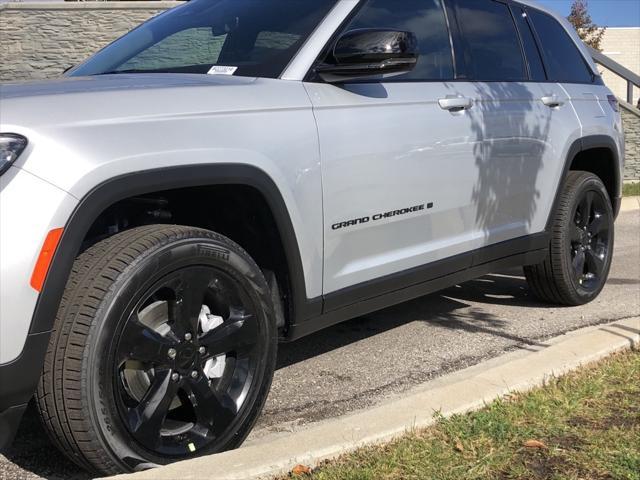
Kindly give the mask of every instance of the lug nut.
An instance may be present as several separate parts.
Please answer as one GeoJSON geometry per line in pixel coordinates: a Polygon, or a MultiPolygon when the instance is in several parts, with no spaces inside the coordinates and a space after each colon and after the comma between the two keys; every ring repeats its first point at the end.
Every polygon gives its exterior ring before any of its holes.
{"type": "Polygon", "coordinates": [[[173,373],[171,376],[172,381],[176,382],[180,379],[180,375],[177,373],[173,373]]]}
{"type": "Polygon", "coordinates": [[[172,348],[170,348],[167,353],[170,359],[175,359],[177,353],[176,349],[172,348]]]}
{"type": "Polygon", "coordinates": [[[191,377],[194,379],[198,377],[198,372],[196,371],[192,371],[191,373],[191,377]]]}
{"type": "Polygon", "coordinates": [[[206,348],[204,346],[200,346],[198,350],[200,354],[205,354],[206,352],[206,348]]]}
{"type": "Polygon", "coordinates": [[[186,333],[185,336],[185,340],[190,341],[192,338],[192,334],[190,333],[186,333]]]}

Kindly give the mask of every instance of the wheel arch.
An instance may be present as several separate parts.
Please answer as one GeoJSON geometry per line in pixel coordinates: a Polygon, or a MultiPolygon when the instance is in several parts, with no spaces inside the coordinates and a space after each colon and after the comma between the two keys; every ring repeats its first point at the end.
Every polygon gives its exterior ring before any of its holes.
{"type": "Polygon", "coordinates": [[[63,235],[53,258],[34,312],[29,333],[33,334],[50,331],[74,261],[81,249],[83,241],[97,218],[112,205],[131,197],[161,191],[193,187],[198,187],[239,185],[253,188],[263,196],[274,218],[286,258],[292,297],[291,308],[296,319],[318,315],[322,303],[307,299],[305,278],[299,246],[293,225],[284,199],[278,187],[266,172],[254,166],[241,164],[210,164],[172,167],[135,172],[112,178],[98,185],[82,198],[65,226],[63,235]]]}
{"type": "Polygon", "coordinates": [[[587,171],[596,175],[602,180],[609,194],[615,216],[617,216],[620,206],[621,179],[620,168],[620,160],[616,141],[611,137],[604,135],[594,135],[580,138],[573,142],[568,151],[561,179],[558,184],[554,202],[547,223],[547,231],[549,231],[553,218],[553,214],[557,208],[563,184],[569,172],[577,170],[587,171]]]}

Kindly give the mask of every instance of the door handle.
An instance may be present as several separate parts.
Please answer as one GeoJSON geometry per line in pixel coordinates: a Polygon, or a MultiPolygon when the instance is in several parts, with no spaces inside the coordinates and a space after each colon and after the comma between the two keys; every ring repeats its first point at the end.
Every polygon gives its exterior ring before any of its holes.
{"type": "Polygon", "coordinates": [[[438,102],[439,106],[443,109],[452,112],[457,112],[469,109],[473,106],[473,100],[469,98],[461,97],[446,97],[448,98],[439,99],[438,102]]]}
{"type": "Polygon", "coordinates": [[[557,108],[563,106],[565,102],[564,101],[559,99],[556,95],[548,95],[550,96],[545,96],[541,98],[542,103],[547,106],[551,108],[557,108]]]}

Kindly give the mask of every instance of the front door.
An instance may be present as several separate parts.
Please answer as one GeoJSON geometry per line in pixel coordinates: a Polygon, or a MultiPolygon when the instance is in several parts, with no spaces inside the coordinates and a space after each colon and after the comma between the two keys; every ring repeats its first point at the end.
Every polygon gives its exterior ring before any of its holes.
{"type": "MultiPolygon", "coordinates": [[[[481,154],[482,132],[473,130],[478,121],[455,83],[450,39],[444,6],[440,0],[368,0],[342,33],[361,28],[381,28],[411,31],[419,38],[420,56],[416,69],[412,73],[378,82],[367,82],[339,85],[311,82],[305,84],[313,104],[319,132],[324,201],[324,294],[385,277],[393,285],[392,275],[473,249],[479,241],[473,195],[478,179],[477,163],[481,154]]],[[[469,265],[465,257],[457,267],[461,269],[469,265]]]]}

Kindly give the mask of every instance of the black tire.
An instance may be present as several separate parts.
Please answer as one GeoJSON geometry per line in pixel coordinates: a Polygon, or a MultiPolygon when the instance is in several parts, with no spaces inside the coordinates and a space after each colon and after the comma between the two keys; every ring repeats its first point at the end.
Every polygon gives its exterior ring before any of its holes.
{"type": "Polygon", "coordinates": [[[544,262],[536,265],[524,267],[524,272],[530,288],[537,298],[545,302],[569,306],[583,305],[594,300],[601,292],[606,282],[610,269],[614,246],[614,216],[609,195],[600,178],[589,172],[577,171],[570,171],[564,184],[553,220],[548,255],[544,262]]]}
{"type": "Polygon", "coordinates": [[[276,324],[267,284],[258,266],[242,248],[223,236],[210,231],[182,226],[153,225],[133,229],[116,235],[96,244],[80,255],[74,265],[59,308],[37,391],[37,408],[53,442],[73,461],[87,470],[106,475],[139,470],[191,457],[223,451],[239,446],[251,430],[268,395],[275,366],[277,343],[276,324]],[[150,328],[148,312],[166,313],[166,320],[155,314],[155,322],[150,328]],[[136,398],[134,387],[143,389],[136,398]],[[218,374],[211,373],[219,361],[218,374]]]}

